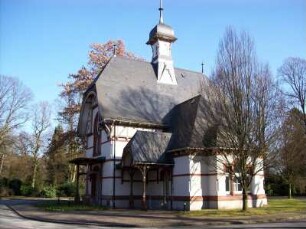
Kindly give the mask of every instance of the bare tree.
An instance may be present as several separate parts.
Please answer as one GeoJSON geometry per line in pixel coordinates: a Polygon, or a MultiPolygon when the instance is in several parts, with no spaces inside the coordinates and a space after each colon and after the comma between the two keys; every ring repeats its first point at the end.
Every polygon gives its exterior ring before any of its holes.
{"type": "Polygon", "coordinates": [[[306,132],[306,60],[304,59],[299,58],[295,57],[295,58],[292,57],[285,60],[282,65],[278,70],[279,75],[289,88],[289,90],[285,90],[285,95],[287,95],[294,103],[298,104],[298,106],[301,110],[302,111],[305,129],[305,134],[306,132]]]}
{"type": "Polygon", "coordinates": [[[20,81],[15,78],[0,75],[0,150],[0,175],[1,175],[6,149],[10,145],[12,144],[12,140],[13,131],[15,130],[27,121],[27,106],[32,97],[31,91],[23,85],[20,81]]]}
{"type": "Polygon", "coordinates": [[[212,78],[214,86],[211,94],[209,95],[214,104],[214,109],[219,119],[213,120],[218,127],[218,146],[224,149],[220,151],[218,167],[222,169],[226,168],[227,172],[231,174],[232,179],[238,180],[242,187],[243,205],[243,210],[247,210],[247,192],[254,176],[263,171],[264,165],[264,161],[267,161],[268,152],[271,144],[276,138],[276,130],[275,125],[279,125],[276,111],[279,109],[276,97],[279,93],[277,87],[274,83],[268,66],[262,66],[258,63],[256,55],[253,41],[245,31],[238,36],[233,29],[229,28],[220,43],[217,58],[217,66],[212,78]]]}
{"type": "Polygon", "coordinates": [[[32,162],[32,176],[31,187],[35,188],[40,155],[42,150],[44,146],[44,139],[45,141],[44,135],[49,127],[50,125],[50,119],[51,113],[49,104],[45,101],[33,106],[32,121],[32,132],[30,133],[23,132],[19,134],[19,139],[18,144],[19,152],[22,154],[27,154],[31,156],[32,162]]]}
{"type": "Polygon", "coordinates": [[[280,155],[278,158],[278,165],[277,167],[278,171],[288,185],[288,198],[292,198],[292,186],[300,179],[301,181],[306,174],[306,140],[303,136],[304,134],[304,130],[303,125],[300,124],[303,122],[303,115],[297,108],[293,108],[288,114],[282,126],[281,139],[280,151],[280,155]]]}

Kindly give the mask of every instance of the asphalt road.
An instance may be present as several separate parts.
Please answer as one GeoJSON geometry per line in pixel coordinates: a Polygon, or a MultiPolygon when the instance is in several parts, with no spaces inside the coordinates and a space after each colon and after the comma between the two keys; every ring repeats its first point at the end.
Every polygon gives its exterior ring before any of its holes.
{"type": "Polygon", "coordinates": [[[270,228],[295,228],[297,229],[306,228],[306,219],[302,220],[291,221],[278,223],[270,223],[252,224],[233,225],[221,226],[217,226],[211,227],[211,229],[216,228],[220,229],[224,229],[249,228],[255,229],[270,228]]]}
{"type": "Polygon", "coordinates": [[[18,215],[5,205],[0,205],[0,228],[3,229],[34,229],[41,229],[39,228],[48,229],[53,229],[57,228],[64,229],[72,229],[81,228],[79,229],[88,228],[107,228],[105,227],[92,226],[82,225],[73,225],[57,223],[42,222],[38,221],[25,219],[21,217],[18,215]]]}

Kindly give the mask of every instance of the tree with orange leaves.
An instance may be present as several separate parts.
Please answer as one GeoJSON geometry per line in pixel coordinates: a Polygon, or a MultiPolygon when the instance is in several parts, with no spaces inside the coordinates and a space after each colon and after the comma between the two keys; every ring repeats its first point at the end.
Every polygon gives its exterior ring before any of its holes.
{"type": "MultiPolygon", "coordinates": [[[[66,125],[66,133],[62,136],[66,136],[67,148],[67,154],[69,159],[72,159],[78,156],[82,151],[81,143],[76,134],[76,129],[82,100],[82,96],[84,92],[89,86],[93,81],[100,71],[102,71],[112,56],[116,55],[119,56],[124,56],[129,58],[138,59],[135,55],[130,52],[126,51],[124,43],[122,40],[111,40],[103,44],[99,43],[95,43],[90,46],[88,66],[86,67],[83,66],[76,74],[69,74],[69,81],[60,85],[62,89],[60,96],[63,101],[64,101],[64,105],[62,109],[59,113],[60,119],[61,122],[66,125]]],[[[74,166],[70,165],[69,181],[74,181],[75,174],[75,170],[74,166]]]]}

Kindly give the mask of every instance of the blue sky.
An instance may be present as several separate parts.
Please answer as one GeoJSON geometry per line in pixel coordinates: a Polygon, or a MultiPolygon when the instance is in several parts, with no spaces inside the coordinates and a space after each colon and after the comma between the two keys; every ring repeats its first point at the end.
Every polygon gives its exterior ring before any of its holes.
{"type": "MultiPolygon", "coordinates": [[[[67,81],[68,73],[74,73],[83,65],[87,65],[89,45],[95,42],[105,42],[111,39],[124,39],[127,49],[148,60],[151,58],[151,49],[146,44],[149,32],[158,21],[158,14],[159,0],[0,0],[0,74],[17,77],[33,91],[36,101],[45,100],[52,102],[58,97],[59,89],[57,84],[67,81]]],[[[173,58],[176,67],[184,68],[197,71],[201,71],[201,61],[205,62],[205,73],[209,75],[214,65],[219,41],[222,37],[227,26],[231,26],[239,30],[246,30],[254,38],[259,59],[270,64],[274,75],[284,59],[291,56],[306,58],[306,0],[164,0],[164,22],[172,26],[178,39],[173,46],[173,58]]]]}

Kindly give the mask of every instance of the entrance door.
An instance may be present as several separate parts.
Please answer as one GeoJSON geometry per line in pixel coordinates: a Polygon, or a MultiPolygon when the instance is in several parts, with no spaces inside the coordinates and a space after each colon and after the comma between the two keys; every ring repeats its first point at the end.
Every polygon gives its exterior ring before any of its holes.
{"type": "Polygon", "coordinates": [[[91,195],[92,199],[95,199],[96,195],[97,185],[97,176],[96,174],[92,174],[91,177],[91,195]]]}

